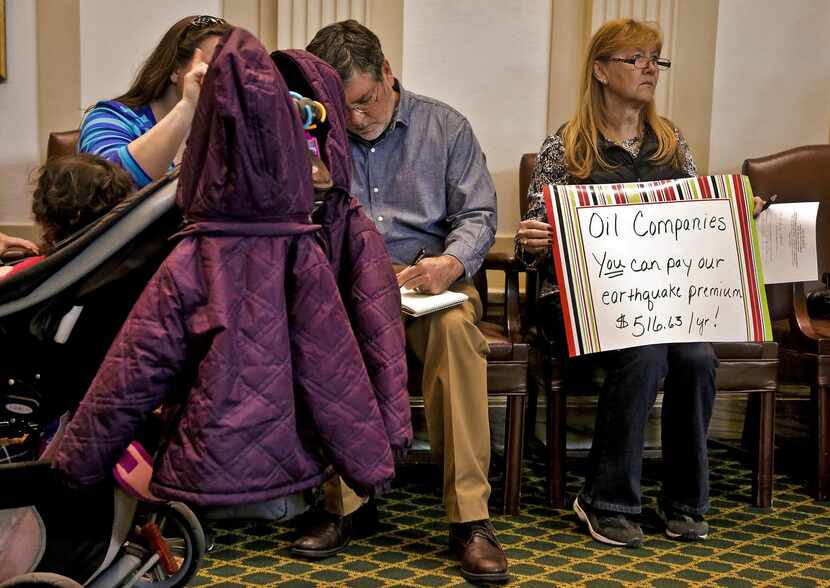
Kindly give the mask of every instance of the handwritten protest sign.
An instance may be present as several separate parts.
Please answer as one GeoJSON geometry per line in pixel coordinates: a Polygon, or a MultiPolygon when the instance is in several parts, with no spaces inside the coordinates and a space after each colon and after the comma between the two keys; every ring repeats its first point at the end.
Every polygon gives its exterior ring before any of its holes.
{"type": "Polygon", "coordinates": [[[642,183],[545,187],[548,220],[553,227],[553,260],[560,289],[569,354],[573,356],[656,343],[771,340],[771,330],[761,272],[758,239],[751,213],[752,193],[747,177],[723,175],[642,183]]]}

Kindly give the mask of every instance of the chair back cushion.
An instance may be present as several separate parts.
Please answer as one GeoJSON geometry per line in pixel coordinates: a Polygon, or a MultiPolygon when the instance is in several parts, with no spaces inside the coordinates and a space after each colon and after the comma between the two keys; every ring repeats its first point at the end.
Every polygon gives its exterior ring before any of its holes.
{"type": "MultiPolygon", "coordinates": [[[[818,269],[820,274],[830,272],[830,145],[808,145],[764,157],[749,159],[743,162],[742,173],[748,176],[755,194],[767,198],[777,193],[776,203],[820,201],[817,224],[818,269]]],[[[773,320],[789,316],[792,300],[792,288],[787,284],[767,285],[767,294],[770,313],[773,320]]]]}
{"type": "Polygon", "coordinates": [[[80,136],[80,128],[68,131],[50,133],[47,148],[47,159],[54,157],[58,157],[72,154],[76,152],[80,136]]]}

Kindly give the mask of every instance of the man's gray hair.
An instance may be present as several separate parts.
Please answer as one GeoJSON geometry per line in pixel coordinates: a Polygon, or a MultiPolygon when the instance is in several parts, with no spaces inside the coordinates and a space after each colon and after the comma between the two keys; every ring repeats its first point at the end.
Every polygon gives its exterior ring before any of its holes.
{"type": "Polygon", "coordinates": [[[378,37],[370,30],[355,20],[351,19],[329,25],[319,30],[309,44],[306,50],[332,65],[344,82],[348,81],[355,71],[371,74],[376,81],[383,80],[383,64],[385,59],[378,37]]]}

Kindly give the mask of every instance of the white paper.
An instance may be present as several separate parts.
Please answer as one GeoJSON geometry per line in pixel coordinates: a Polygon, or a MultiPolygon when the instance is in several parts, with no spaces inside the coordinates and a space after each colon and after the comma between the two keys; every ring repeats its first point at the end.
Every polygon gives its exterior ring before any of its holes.
{"type": "Polygon", "coordinates": [[[401,287],[401,300],[402,310],[404,313],[414,317],[419,317],[429,313],[448,308],[462,303],[469,298],[466,294],[456,292],[448,290],[440,294],[425,294],[417,293],[407,288],[401,287]]]}
{"type": "Polygon", "coordinates": [[[725,199],[706,199],[616,206],[582,207],[577,209],[596,328],[603,351],[647,344],[707,341],[742,341],[747,339],[747,306],[742,287],[741,252],[732,213],[732,201],[725,199]]]}
{"type": "Polygon", "coordinates": [[[772,205],[756,219],[759,237],[765,283],[801,282],[818,280],[816,233],[816,226],[819,202],[805,202],[803,203],[784,203],[772,205]]]}

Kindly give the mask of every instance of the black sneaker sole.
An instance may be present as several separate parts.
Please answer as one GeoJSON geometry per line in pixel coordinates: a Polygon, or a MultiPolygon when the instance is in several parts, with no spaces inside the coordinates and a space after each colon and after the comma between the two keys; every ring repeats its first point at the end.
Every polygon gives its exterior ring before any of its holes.
{"type": "Polygon", "coordinates": [[[657,517],[664,523],[664,532],[667,537],[673,540],[685,542],[705,541],[708,537],[708,533],[698,534],[692,532],[686,533],[675,533],[668,528],[668,523],[667,518],[662,509],[658,506],[656,510],[657,517]]]}
{"type": "Polygon", "coordinates": [[[665,534],[668,538],[679,541],[693,542],[698,541],[705,541],[708,537],[708,533],[700,535],[692,533],[680,534],[670,531],[667,526],[665,529],[665,534]]]}
{"type": "Polygon", "coordinates": [[[642,543],[642,539],[633,540],[629,542],[622,542],[611,539],[601,534],[595,530],[591,524],[590,519],[579,503],[579,498],[577,497],[573,503],[573,509],[580,520],[587,525],[591,537],[602,543],[614,546],[635,548],[640,547],[642,543]]]}

